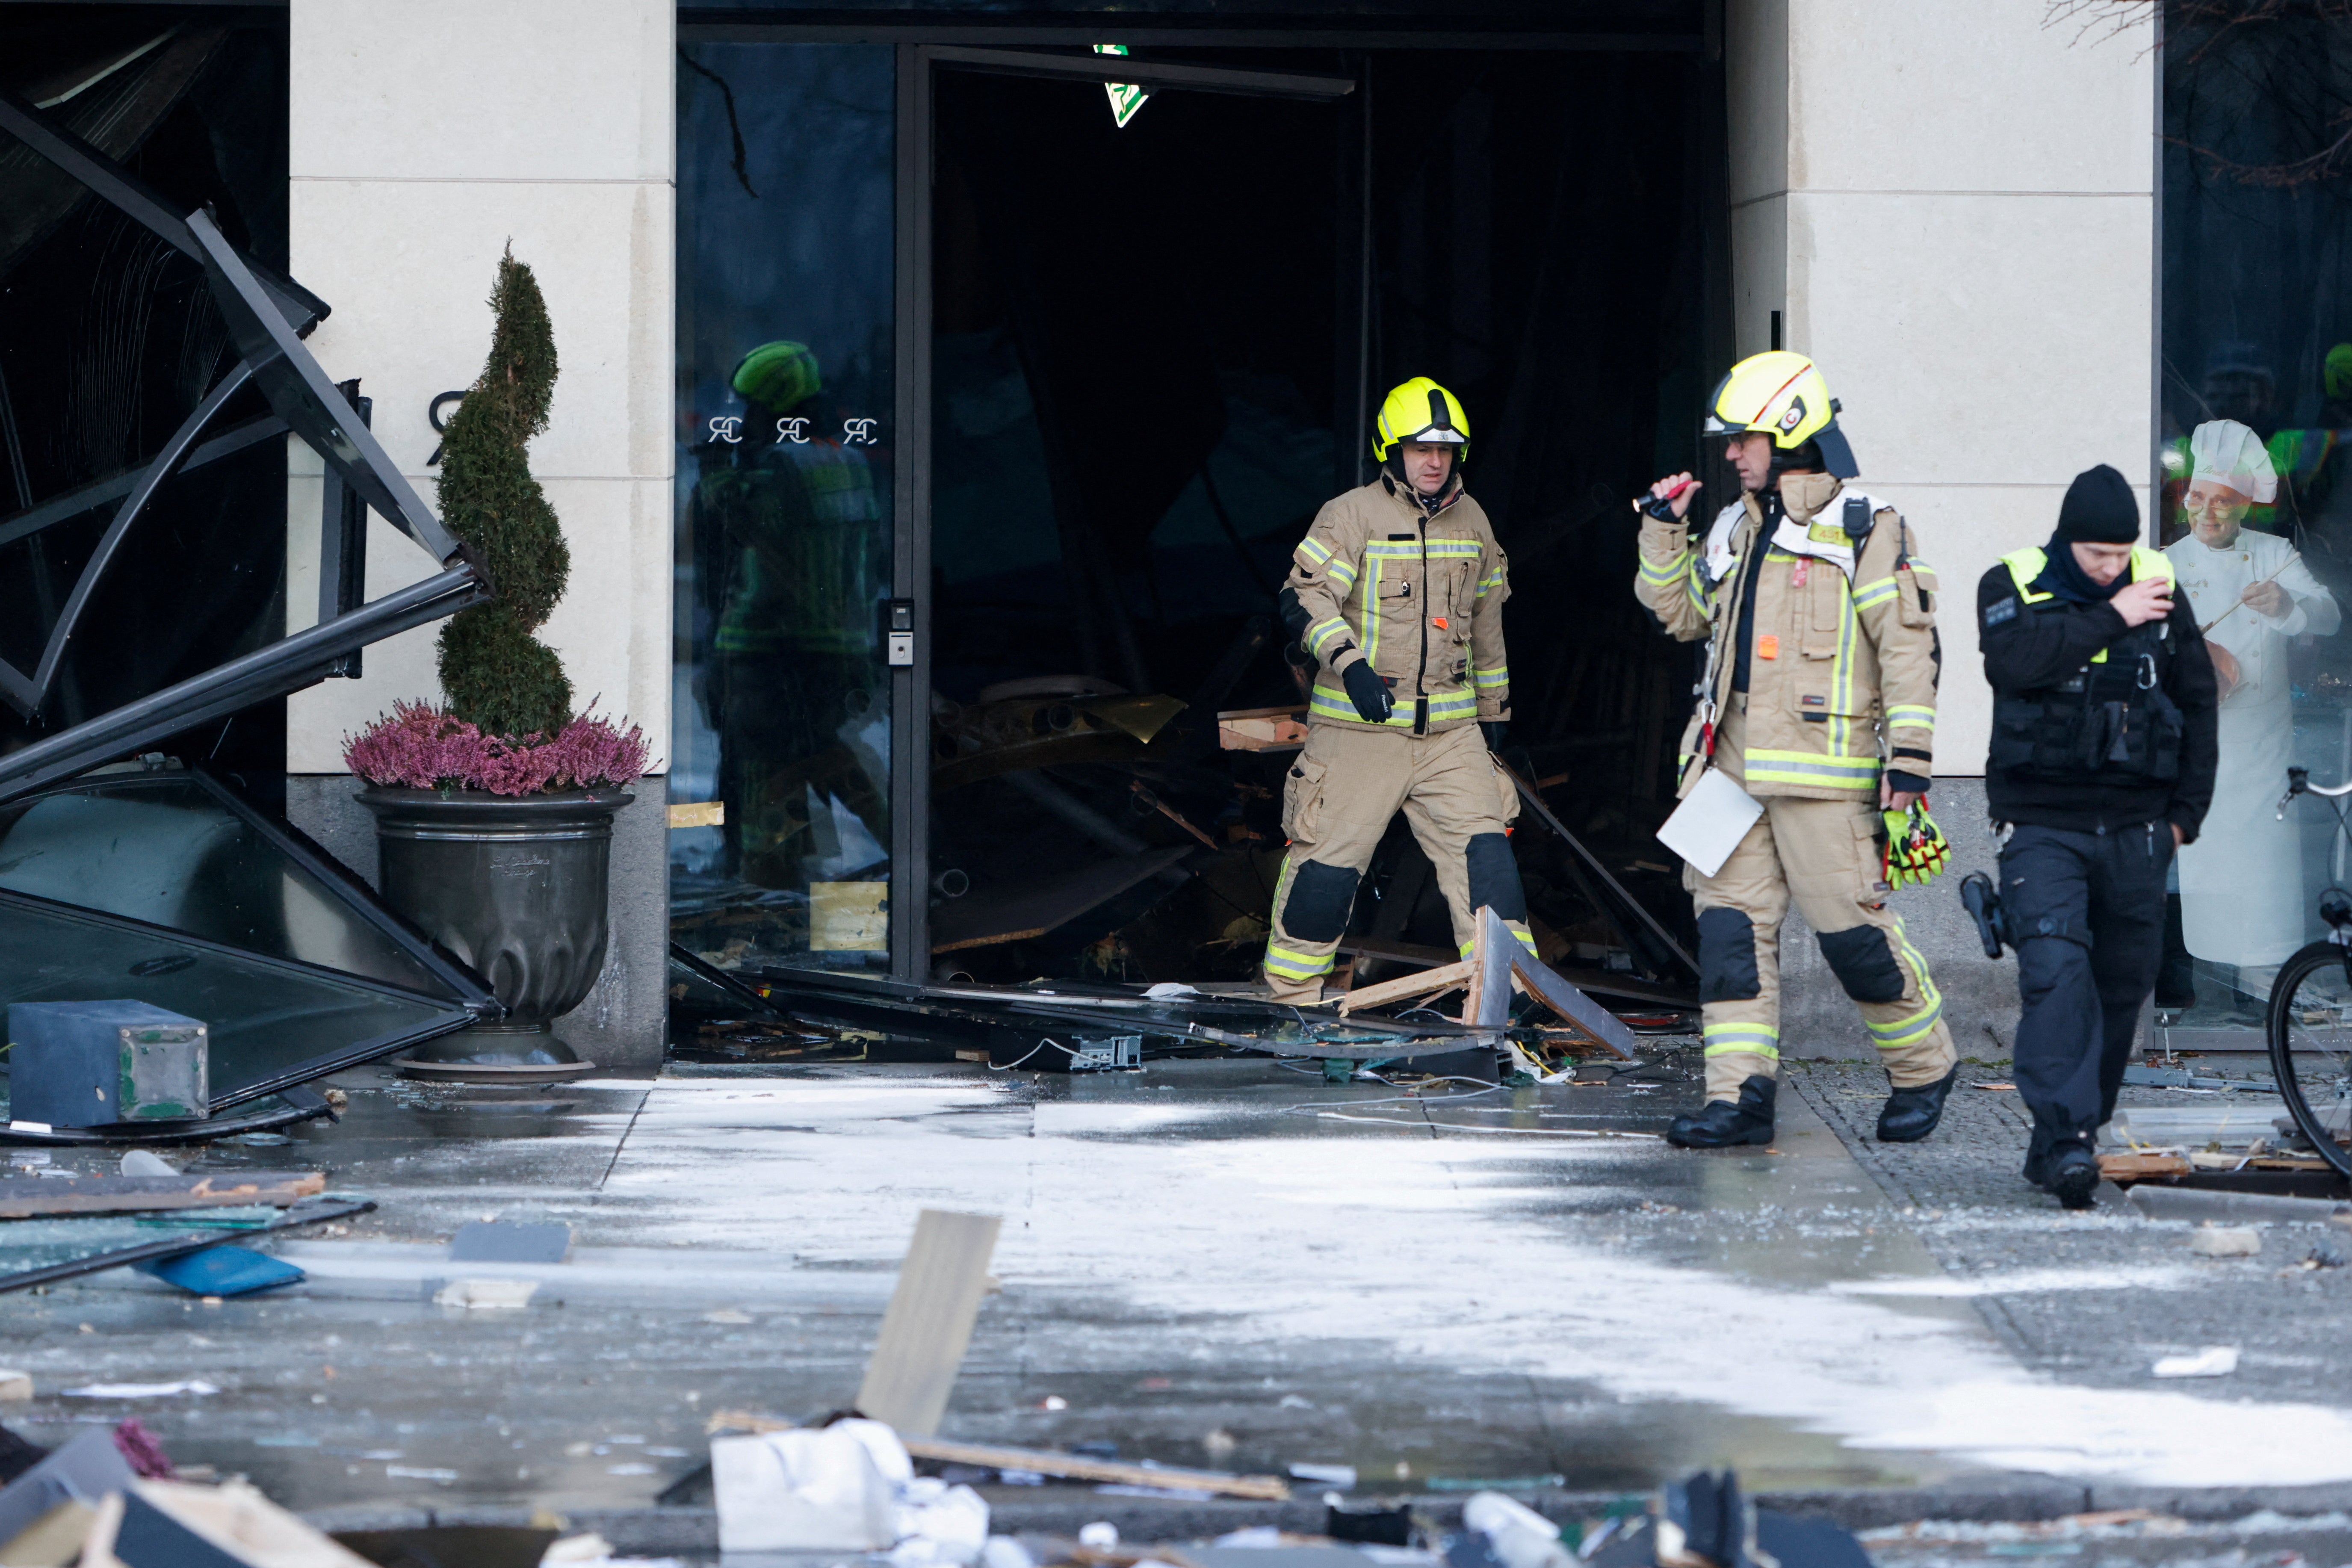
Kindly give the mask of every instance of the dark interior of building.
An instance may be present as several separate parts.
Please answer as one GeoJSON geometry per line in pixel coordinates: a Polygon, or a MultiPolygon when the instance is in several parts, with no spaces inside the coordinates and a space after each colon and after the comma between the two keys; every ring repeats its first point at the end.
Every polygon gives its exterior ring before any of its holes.
{"type": "MultiPolygon", "coordinates": [[[[1121,128],[1099,84],[940,72],[935,204],[933,945],[939,974],[1011,982],[1047,973],[1151,981],[1244,979],[1256,963],[1281,854],[1280,787],[1289,754],[1219,749],[1214,714],[1301,703],[1306,679],[1273,629],[1276,589],[1321,501],[1371,477],[1368,404],[1407,376],[1430,374],[1459,395],[1472,426],[1466,479],[1509,555],[1513,723],[1506,755],[1569,828],[1670,928],[1688,916],[1652,833],[1666,813],[1693,655],[1661,637],[1631,596],[1635,536],[1626,500],[1658,473],[1692,466],[1706,366],[1723,356],[1718,144],[1697,121],[1689,54],[1258,51],[1174,55],[1195,63],[1357,77],[1360,93],[1330,104],[1197,92],[1157,93],[1121,128]],[[1045,766],[990,766],[1004,721],[1043,735],[1070,729],[1067,704],[1126,693],[1183,700],[1129,715],[1150,741],[1073,734],[1045,766]],[[1048,918],[1029,895],[1077,861],[1101,864],[1085,915],[1007,941],[1048,918]],[[1190,845],[1189,878],[1162,860],[1190,845]]],[[[1542,941],[1565,960],[1673,976],[1664,946],[1609,902],[1564,841],[1528,816],[1515,840],[1542,941]]],[[[1400,819],[1360,895],[1350,931],[1429,949],[1453,946],[1443,900],[1400,819]]]]}
{"type": "MultiPolygon", "coordinates": [[[[121,491],[102,487],[150,461],[236,356],[195,262],[12,142],[0,160],[0,658],[26,674],[35,671],[76,580],[105,537],[121,491]]],[[[12,6],[0,52],[0,82],[119,162],[179,212],[208,208],[230,241],[264,265],[283,269],[287,258],[287,65],[284,19],[208,13],[191,23],[165,7],[12,6]]],[[[273,438],[198,463],[155,497],[122,543],[132,569],[100,574],[79,625],[37,703],[0,705],[0,750],[12,750],[274,639],[284,626],[284,530],[248,525],[285,511],[285,444],[273,438]]],[[[283,799],[284,703],[273,700],[169,742],[165,750],[235,772],[262,801],[283,799]]],[[[249,387],[219,411],[214,429],[232,429],[267,412],[249,387]]]]}

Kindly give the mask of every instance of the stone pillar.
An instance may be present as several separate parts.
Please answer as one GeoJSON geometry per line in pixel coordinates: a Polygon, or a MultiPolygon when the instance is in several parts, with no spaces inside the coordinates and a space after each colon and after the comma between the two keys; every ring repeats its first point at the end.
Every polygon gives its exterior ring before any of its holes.
{"type": "MultiPolygon", "coordinates": [[[[310,344],[331,375],[361,378],[382,443],[429,502],[434,497],[429,401],[478,374],[489,342],[488,289],[506,246],[536,271],[553,322],[561,368],[549,429],[531,447],[532,467],[562,521],[572,554],[569,592],[541,635],[562,655],[580,702],[643,728],[662,760],[668,742],[674,284],[675,7],[665,0],[411,0],[391,6],[341,0],[291,3],[290,271],[333,306],[310,344]]],[[[614,1066],[659,1063],[666,995],[666,780],[654,776],[615,824],[614,947],[597,991],[558,1028],[584,1056],[614,1066]]],[[[344,736],[401,699],[438,698],[431,626],[368,648],[362,680],[331,680],[289,699],[289,816],[372,876],[373,847],[339,759],[344,736]]],[[[289,481],[289,630],[315,617],[318,461],[296,443],[289,481]]],[[[379,519],[371,519],[366,587],[371,598],[428,574],[434,563],[379,519]]]]}
{"type": "MultiPolygon", "coordinates": [[[[1843,0],[1729,0],[1727,31],[1735,333],[1742,356],[1770,347],[1771,312],[1781,312],[1782,345],[1816,358],[1839,399],[1865,489],[1895,504],[1916,525],[1942,584],[1944,668],[1937,746],[1939,774],[1962,781],[1983,774],[1991,702],[1975,648],[1974,584],[2003,552],[2045,540],[2073,475],[2105,461],[2144,486],[2153,452],[2155,63],[2147,9],[2052,24],[2043,0],[1920,0],[1899,5],[1857,5],[1843,0]]],[[[1983,960],[1948,878],[1895,900],[1942,984],[1964,1055],[1994,1047],[1980,1025],[1990,1019],[2004,1045],[2017,1007],[2013,968],[1983,960]]],[[[1782,1035],[1792,1054],[1871,1055],[1854,1016],[1796,921],[1783,937],[1790,996],[1782,1035]]],[[[1937,792],[1933,805],[1967,865],[1990,862],[1980,786],[1960,782],[1937,792]]]]}

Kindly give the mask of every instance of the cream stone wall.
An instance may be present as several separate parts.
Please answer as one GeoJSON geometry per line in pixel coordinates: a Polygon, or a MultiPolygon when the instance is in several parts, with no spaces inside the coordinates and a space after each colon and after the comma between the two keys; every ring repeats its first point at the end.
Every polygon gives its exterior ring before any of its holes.
{"type": "Polygon", "coordinates": [[[1841,402],[1865,488],[1895,503],[1915,525],[1945,585],[1945,673],[1937,742],[1939,773],[1981,774],[1990,711],[1973,637],[1974,583],[2002,552],[2046,539],[2066,485],[2080,469],[2105,461],[2144,487],[2150,456],[2155,152],[2153,58],[2147,23],[2116,33],[2046,23],[2045,0],[1730,0],[1727,20],[1735,327],[1741,355],[1769,347],[1769,310],[1783,310],[1783,345],[1815,357],[1841,402]]]}
{"type": "MultiPolygon", "coordinates": [[[[434,499],[429,400],[474,379],[489,343],[488,292],[502,249],[532,265],[549,303],[561,364],[549,431],[532,445],[532,465],[564,525],[573,562],[569,591],[541,635],[562,657],[580,702],[641,725],[663,759],[668,742],[674,287],[674,6],[666,0],[405,0],[392,5],[348,0],[291,0],[291,272],[333,306],[310,343],[331,375],[361,378],[379,438],[429,504],[434,499]]],[[[341,737],[402,698],[436,697],[432,626],[369,647],[362,680],[331,680],[289,699],[289,771],[339,773],[341,737]]],[[[318,461],[297,442],[289,493],[289,629],[315,619],[318,461]]],[[[371,597],[428,574],[436,564],[379,519],[371,519],[367,584],[371,597]]]]}

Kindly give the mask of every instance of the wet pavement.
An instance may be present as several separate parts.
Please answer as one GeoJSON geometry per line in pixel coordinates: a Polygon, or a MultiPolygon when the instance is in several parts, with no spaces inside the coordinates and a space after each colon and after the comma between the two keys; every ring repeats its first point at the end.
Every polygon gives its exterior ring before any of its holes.
{"type": "Polygon", "coordinates": [[[2115,1205],[2066,1216],[2010,1174],[2022,1136],[2012,1093],[1963,1089],[1945,1134],[1915,1151],[1868,1143],[1883,1079],[1827,1065],[1792,1068],[1773,1149],[1687,1154],[1656,1136],[1695,1093],[1685,1056],[1592,1086],[1404,1094],[1261,1059],[1159,1062],[1141,1074],[1062,1077],[927,1067],[694,1068],[532,1091],[410,1084],[373,1068],[344,1074],[345,1120],[204,1153],[201,1169],[320,1169],[378,1212],[274,1248],[311,1278],[272,1296],[207,1305],[126,1270],[5,1300],[0,1362],[32,1373],[38,1396],[5,1419],[46,1443],[81,1422],[139,1415],[179,1460],[246,1475],[298,1510],[642,1507],[701,1461],[712,1411],[812,1416],[852,1399],[917,1212],[931,1206],[1004,1215],[989,1299],[942,1432],[1034,1447],[1111,1442],[1124,1459],[1276,1473],[1296,1463],[1353,1465],[1363,1490],[1444,1498],[1495,1481],[1538,1494],[1643,1489],[1701,1465],[1733,1464],[1752,1491],[1885,1490],[1890,1519],[1915,1517],[1914,1489],[2015,1489],[2122,1506],[2206,1487],[2265,1488],[2352,1481],[2352,1366],[2337,1349],[2352,1312],[2352,1270],[2297,1268],[2315,1227],[2269,1226],[2260,1259],[2192,1259],[2185,1233],[2115,1205]],[[566,1220],[577,1236],[570,1261],[534,1268],[450,1264],[446,1245],[459,1224],[487,1217],[566,1220]],[[2245,1346],[2241,1373],[2199,1385],[2154,1382],[2154,1356],[2215,1342],[2245,1346]],[[434,1306],[442,1283],[486,1276],[539,1278],[530,1306],[508,1312],[434,1306]],[[60,1396],[83,1383],[190,1379],[221,1392],[125,1401],[60,1396]]]}

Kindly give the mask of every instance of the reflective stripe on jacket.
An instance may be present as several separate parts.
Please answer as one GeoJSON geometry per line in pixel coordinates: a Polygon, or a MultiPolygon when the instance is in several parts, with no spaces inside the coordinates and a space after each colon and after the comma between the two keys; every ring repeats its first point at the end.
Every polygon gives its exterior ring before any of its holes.
{"type": "Polygon", "coordinates": [[[1428,731],[1508,716],[1508,677],[1500,609],[1509,592],[1507,562],[1483,510],[1454,483],[1451,500],[1430,517],[1383,477],[1328,501],[1296,550],[1288,583],[1308,621],[1301,640],[1321,667],[1310,695],[1310,715],[1316,721],[1366,725],[1346,691],[1340,672],[1361,658],[1390,684],[1395,706],[1384,727],[1412,730],[1424,698],[1428,731]]]}
{"type": "MultiPolygon", "coordinates": [[[[1873,521],[1848,577],[1843,560],[1841,486],[1826,475],[1788,475],[1782,479],[1782,505],[1797,533],[1822,539],[1822,555],[1791,553],[1788,531],[1761,549],[1754,548],[1766,516],[1760,499],[1751,492],[1719,514],[1706,543],[1694,543],[1684,521],[1643,518],[1635,594],[1671,636],[1686,642],[1729,632],[1748,571],[1759,571],[1753,622],[1743,784],[1751,795],[1848,799],[1875,793],[1883,765],[1930,778],[1940,656],[1934,623],[1936,573],[1918,554],[1918,537],[1890,506],[1862,497],[1873,521]]],[[[1696,784],[1703,718],[1695,712],[1679,749],[1680,792],[1696,784]]],[[[1717,708],[1727,707],[1737,664],[1736,649],[1718,647],[1708,664],[1717,708]]]]}

